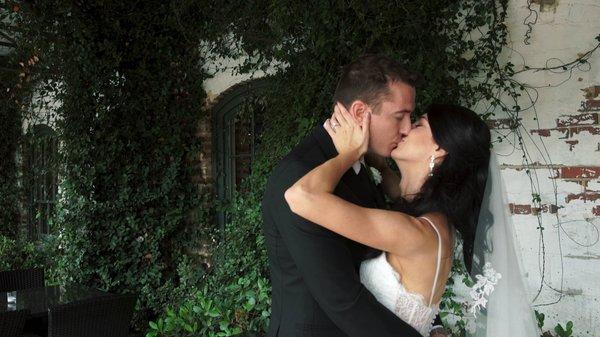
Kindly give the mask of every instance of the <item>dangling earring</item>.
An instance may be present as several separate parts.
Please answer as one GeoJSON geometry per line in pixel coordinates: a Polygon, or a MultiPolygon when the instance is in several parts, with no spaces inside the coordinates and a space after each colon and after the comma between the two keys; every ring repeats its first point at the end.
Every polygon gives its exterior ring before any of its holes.
{"type": "Polygon", "coordinates": [[[429,166],[430,171],[429,175],[430,177],[433,176],[433,170],[435,166],[434,159],[435,161],[435,157],[433,154],[430,159],[429,166]]]}

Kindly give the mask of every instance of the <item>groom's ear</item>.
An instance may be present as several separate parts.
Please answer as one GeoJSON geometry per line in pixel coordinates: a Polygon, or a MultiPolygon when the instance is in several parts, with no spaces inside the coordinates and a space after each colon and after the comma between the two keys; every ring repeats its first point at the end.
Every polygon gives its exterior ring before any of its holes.
{"type": "Polygon", "coordinates": [[[352,102],[348,110],[355,120],[359,125],[362,125],[363,119],[369,111],[371,111],[370,107],[367,104],[360,100],[355,100],[357,101],[352,102]]]}

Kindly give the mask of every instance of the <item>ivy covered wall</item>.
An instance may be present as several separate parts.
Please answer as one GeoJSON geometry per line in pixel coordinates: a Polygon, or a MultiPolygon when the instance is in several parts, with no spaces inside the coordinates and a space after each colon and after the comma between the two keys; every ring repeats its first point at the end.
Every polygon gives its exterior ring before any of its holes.
{"type": "MultiPolygon", "coordinates": [[[[395,3],[388,1],[238,1],[222,2],[194,0],[126,2],[120,1],[80,2],[54,0],[34,2],[3,1],[3,10],[13,16],[20,38],[10,61],[17,74],[13,82],[2,82],[13,96],[25,97],[34,93],[59,103],[44,107],[11,103],[5,95],[1,109],[14,111],[5,127],[18,137],[16,125],[41,109],[54,115],[60,144],[59,156],[61,179],[59,200],[50,234],[43,246],[55,258],[48,264],[52,281],[82,283],[115,292],[136,292],[140,295],[136,313],[136,328],[143,333],[151,319],[150,335],[261,335],[269,321],[269,289],[265,250],[260,228],[260,199],[271,168],[301,137],[330,113],[333,92],[340,68],[364,52],[383,52],[401,60],[428,79],[417,91],[417,113],[430,102],[452,102],[472,106],[485,101],[481,114],[487,118],[499,113],[511,122],[518,121],[519,101],[525,87],[510,77],[516,72],[514,63],[499,63],[498,58],[507,43],[507,1],[436,1],[395,3]],[[194,178],[202,138],[197,137],[199,124],[212,113],[204,104],[206,97],[203,86],[213,72],[230,71],[248,76],[270,69],[270,85],[260,92],[264,123],[260,149],[249,174],[229,203],[221,207],[210,189],[199,189],[194,178]],[[202,267],[192,253],[201,245],[209,248],[209,269],[202,267]],[[223,231],[215,227],[214,213],[221,209],[231,215],[223,231]],[[236,68],[224,70],[218,59],[242,60],[236,68]]],[[[8,203],[19,193],[9,167],[2,183],[0,201],[8,203]]],[[[13,140],[0,144],[4,153],[15,153],[13,140]]],[[[0,219],[12,219],[10,208],[0,210],[0,219]]],[[[459,308],[448,306],[449,315],[459,308]]]]}

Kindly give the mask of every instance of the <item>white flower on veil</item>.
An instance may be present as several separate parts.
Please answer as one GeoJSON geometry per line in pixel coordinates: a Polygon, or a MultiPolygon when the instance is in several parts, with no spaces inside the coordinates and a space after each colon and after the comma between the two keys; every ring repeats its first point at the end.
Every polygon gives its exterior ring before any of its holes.
{"type": "Polygon", "coordinates": [[[476,317],[477,312],[482,308],[486,308],[489,296],[494,289],[502,275],[498,273],[492,268],[491,263],[487,262],[484,266],[483,271],[483,275],[479,274],[475,276],[477,280],[476,284],[471,288],[470,295],[473,300],[473,302],[469,310],[472,314],[476,317]]]}

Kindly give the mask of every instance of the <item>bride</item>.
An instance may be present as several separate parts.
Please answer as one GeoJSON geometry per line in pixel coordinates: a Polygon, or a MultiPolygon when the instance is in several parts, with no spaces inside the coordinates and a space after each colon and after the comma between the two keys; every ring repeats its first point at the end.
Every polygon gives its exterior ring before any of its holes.
{"type": "MultiPolygon", "coordinates": [[[[363,262],[360,269],[361,282],[372,292],[376,299],[423,335],[427,336],[437,313],[452,266],[454,241],[458,236],[462,241],[464,263],[470,271],[472,266],[477,269],[486,262],[499,261],[502,273],[509,272],[504,259],[497,260],[498,253],[515,255],[508,249],[493,252],[485,243],[500,237],[510,242],[512,238],[500,235],[490,238],[490,221],[479,221],[482,202],[487,207],[489,199],[484,200],[490,162],[490,131],[486,124],[471,110],[455,105],[431,105],[423,116],[414,123],[411,130],[390,154],[400,170],[400,177],[384,165],[379,167],[383,172],[385,191],[397,202],[393,210],[364,208],[346,201],[333,194],[334,189],[344,173],[367,153],[369,136],[370,114],[360,120],[355,120],[341,104],[337,104],[332,118],[326,122],[325,128],[334,142],[338,155],[309,172],[286,191],[285,198],[293,212],[304,218],[350,239],[383,251],[378,257],[363,262]],[[486,226],[485,231],[477,226],[484,222],[486,226]]],[[[490,304],[480,315],[477,336],[536,336],[537,330],[528,305],[521,307],[522,329],[510,330],[505,327],[514,316],[509,309],[498,314],[490,304]],[[494,330],[487,328],[494,324],[494,330]]],[[[512,302],[502,301],[503,305],[523,301],[523,291],[515,291],[519,298],[512,302]]],[[[513,285],[521,285],[521,280],[508,277],[513,285]]],[[[508,247],[503,240],[501,247],[508,247]]],[[[486,207],[485,214],[490,215],[486,207]]]]}

